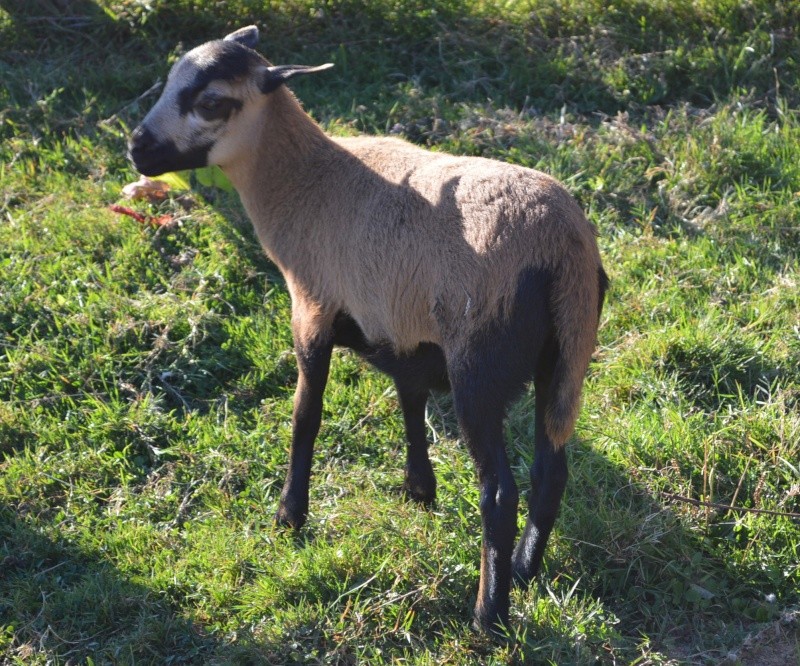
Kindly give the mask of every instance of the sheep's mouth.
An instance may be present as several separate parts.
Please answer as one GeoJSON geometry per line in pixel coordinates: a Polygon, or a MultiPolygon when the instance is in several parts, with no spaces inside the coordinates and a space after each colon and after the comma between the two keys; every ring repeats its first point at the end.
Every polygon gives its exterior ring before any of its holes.
{"type": "Polygon", "coordinates": [[[187,152],[180,151],[173,142],[164,142],[156,144],[141,145],[133,139],[129,146],[128,157],[134,166],[141,174],[149,177],[156,176],[169,172],[200,168],[208,165],[208,155],[212,144],[200,146],[187,152]]]}

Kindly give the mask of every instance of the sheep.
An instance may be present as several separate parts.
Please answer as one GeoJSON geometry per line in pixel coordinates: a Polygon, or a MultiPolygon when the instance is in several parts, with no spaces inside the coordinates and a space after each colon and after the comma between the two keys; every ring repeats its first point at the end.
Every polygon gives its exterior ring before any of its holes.
{"type": "Polygon", "coordinates": [[[292,304],[291,324],[298,370],[288,471],[275,518],[277,524],[300,529],[307,519],[313,444],[320,428],[323,395],[334,345],[347,347],[393,378],[404,420],[408,445],[402,490],[407,497],[429,505],[436,499],[436,481],[428,453],[424,412],[431,391],[450,390],[460,432],[474,462],[479,486],[482,535],[480,578],[473,623],[480,631],[497,632],[508,624],[510,584],[526,585],[538,573],[567,479],[565,447],[578,415],[583,381],[594,347],[607,284],[593,228],[572,196],[554,179],[538,171],[493,160],[435,153],[394,137],[330,138],[305,112],[284,83],[296,76],[323,71],[332,66],[273,65],[257,52],[258,28],[249,26],[190,50],[174,65],[158,101],[131,135],[128,156],[144,176],[218,164],[237,190],[265,252],[283,274],[292,304]],[[526,526],[516,546],[518,491],[507,457],[503,429],[506,410],[531,380],[535,391],[535,441],[526,526]]]}

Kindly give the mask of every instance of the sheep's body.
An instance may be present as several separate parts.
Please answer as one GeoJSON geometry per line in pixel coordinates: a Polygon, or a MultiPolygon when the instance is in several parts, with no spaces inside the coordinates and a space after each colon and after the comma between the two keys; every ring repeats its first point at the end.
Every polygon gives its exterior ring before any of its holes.
{"type": "Polygon", "coordinates": [[[305,114],[281,81],[307,70],[272,68],[250,49],[258,35],[247,29],[193,50],[174,68],[163,97],[134,134],[131,153],[139,169],[151,174],[182,167],[219,163],[237,188],[263,246],[284,275],[292,298],[292,323],[299,368],[290,469],[278,511],[278,521],[299,527],[306,519],[312,444],[320,425],[322,396],[333,344],[349,346],[395,379],[409,441],[405,491],[417,500],[433,501],[435,484],[425,442],[424,409],[430,390],[452,387],[459,424],[478,471],[484,532],[480,590],[475,611],[477,623],[487,629],[507,620],[517,493],[504,450],[502,423],[506,407],[532,377],[536,390],[536,447],[528,525],[513,557],[513,573],[524,584],[537,572],[567,478],[563,445],[577,418],[582,381],[592,352],[606,283],[592,228],[570,195],[552,178],[536,171],[481,158],[456,157],[424,150],[397,139],[368,137],[331,139],[305,114]],[[185,126],[208,115],[206,134],[185,126]],[[210,111],[201,104],[208,96],[227,100],[210,111]]]}
{"type": "MultiPolygon", "coordinates": [[[[455,157],[423,150],[397,139],[338,140],[337,144],[347,153],[331,150],[331,165],[343,163],[322,172],[327,180],[316,182],[328,194],[322,206],[315,196],[312,211],[305,211],[302,200],[295,203],[288,217],[283,210],[254,220],[279,264],[281,240],[275,230],[281,223],[313,225],[313,238],[303,238],[306,262],[293,270],[295,275],[320,302],[351,313],[370,341],[388,341],[398,352],[410,352],[421,342],[431,342],[448,347],[458,346],[465,331],[474,331],[496,317],[513,296],[519,272],[530,267],[578,271],[591,270],[599,263],[592,231],[571,197],[552,179],[535,171],[480,158],[455,157]],[[315,245],[325,251],[316,262],[310,253],[315,245]]],[[[285,182],[284,195],[294,193],[285,182]]],[[[302,199],[302,185],[296,189],[298,199],[302,199]]]]}
{"type": "Polygon", "coordinates": [[[319,301],[350,312],[370,340],[390,342],[398,351],[410,351],[423,341],[441,344],[464,329],[465,322],[481,325],[497,315],[496,308],[509,297],[517,273],[526,266],[558,267],[575,247],[566,236],[583,236],[580,260],[595,246],[590,229],[570,197],[550,178],[534,171],[480,158],[461,158],[425,151],[395,139],[338,140],[343,151],[330,150],[330,169],[317,170],[316,186],[327,195],[307,200],[304,183],[281,182],[281,197],[273,206],[244,197],[246,207],[259,215],[252,217],[268,251],[283,268],[281,253],[296,257],[296,247],[282,248],[297,239],[284,233],[283,225],[307,227],[308,236],[302,236],[304,263],[300,266],[285,266],[319,301]],[[540,223],[553,215],[564,224],[553,229],[540,223]],[[316,247],[322,256],[313,256],[316,247]]]}
{"type": "Polygon", "coordinates": [[[575,357],[562,413],[551,426],[560,444],[569,436],[578,410],[580,387],[595,341],[596,318],[598,310],[600,261],[593,229],[571,196],[554,179],[538,171],[483,158],[455,156],[424,150],[399,139],[367,137],[330,140],[307,118],[287,89],[276,90],[266,99],[263,122],[247,136],[281,125],[286,130],[279,136],[266,136],[252,143],[260,147],[228,169],[266,251],[284,273],[295,304],[308,301],[331,318],[339,311],[347,312],[358,324],[370,343],[389,343],[398,354],[411,352],[421,342],[440,344],[448,358],[458,358],[490,322],[507,317],[523,273],[538,269],[560,285],[555,292],[570,294],[564,304],[553,303],[552,313],[564,332],[559,341],[567,355],[575,357]]]}

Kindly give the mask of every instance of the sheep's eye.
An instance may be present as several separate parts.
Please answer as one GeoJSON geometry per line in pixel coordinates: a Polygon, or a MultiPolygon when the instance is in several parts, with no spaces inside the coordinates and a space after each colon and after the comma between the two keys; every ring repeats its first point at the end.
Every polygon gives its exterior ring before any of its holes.
{"type": "Polygon", "coordinates": [[[227,119],[230,114],[232,109],[236,106],[236,100],[222,97],[207,96],[200,99],[195,106],[195,109],[200,116],[206,120],[227,119]]]}
{"type": "Polygon", "coordinates": [[[204,110],[211,111],[218,107],[221,101],[220,99],[208,97],[203,99],[199,102],[198,106],[204,110]]]}

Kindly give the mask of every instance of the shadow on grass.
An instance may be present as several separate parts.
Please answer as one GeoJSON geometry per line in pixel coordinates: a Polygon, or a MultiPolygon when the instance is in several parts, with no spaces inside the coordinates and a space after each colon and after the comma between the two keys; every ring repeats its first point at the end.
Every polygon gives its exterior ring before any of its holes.
{"type": "Polygon", "coordinates": [[[62,539],[52,537],[9,507],[0,507],[0,621],[5,630],[0,645],[10,663],[41,663],[84,663],[89,656],[97,663],[160,664],[173,663],[202,663],[220,647],[220,643],[178,613],[162,595],[124,576],[98,552],[90,553],[62,539]]]}
{"type": "MultiPolygon", "coordinates": [[[[769,574],[742,568],[715,553],[712,533],[689,526],[662,497],[652,495],[645,487],[640,471],[624,469],[593,449],[589,443],[575,440],[570,446],[570,480],[556,528],[569,547],[563,554],[560,548],[545,558],[545,576],[552,580],[565,574],[568,581],[580,580],[579,588],[587,598],[597,600],[620,621],[615,626],[616,637],[608,637],[604,627],[598,637],[627,648],[632,658],[643,639],[669,657],[694,663],[720,659],[742,635],[745,627],[777,617],[782,609],[764,601],[764,589],[771,589],[769,574]]],[[[714,516],[711,523],[719,522],[724,516],[714,516]]],[[[584,637],[590,646],[592,636],[584,637]]],[[[603,658],[601,648],[596,657],[603,658]]],[[[535,636],[536,626],[529,629],[535,636]]]]}
{"type": "Polygon", "coordinates": [[[768,392],[769,388],[782,374],[781,368],[769,363],[755,346],[736,339],[715,339],[711,340],[680,341],[670,345],[665,352],[663,363],[664,370],[677,376],[683,391],[699,408],[714,413],[727,403],[739,406],[741,399],[752,402],[759,393],[768,392]]]}
{"type": "MultiPolygon", "coordinates": [[[[307,588],[289,591],[284,603],[318,604],[333,611],[317,620],[282,621],[280,639],[266,640],[253,635],[253,628],[245,623],[224,637],[207,631],[163,591],[158,591],[120,571],[99,551],[89,551],[56,535],[53,526],[40,527],[7,505],[0,508],[0,652],[8,664],[48,663],[65,664],[91,663],[142,664],[266,664],[311,663],[356,664],[359,647],[341,636],[365,620],[354,617],[335,629],[331,625],[341,614],[340,625],[357,595],[339,594],[338,581],[321,571],[309,577],[307,588]]],[[[432,633],[423,641],[433,643],[435,633],[453,623],[468,625],[469,618],[466,604],[460,613],[438,601],[416,604],[419,619],[415,624],[432,633]]],[[[381,636],[372,638],[373,648],[390,654],[408,651],[407,634],[401,631],[381,631],[381,636]]],[[[271,609],[264,606],[259,624],[270,623],[271,609]]],[[[298,548],[312,547],[301,537],[294,539],[298,548]]],[[[486,652],[491,644],[476,637],[476,643],[486,652]]],[[[364,635],[354,637],[363,649],[364,635]]],[[[356,577],[354,587],[364,582],[356,577]]],[[[460,590],[449,596],[459,598],[460,590]]]]}
{"type": "MultiPolygon", "coordinates": [[[[578,440],[570,448],[572,474],[554,542],[546,556],[544,575],[519,600],[527,608],[539,608],[532,617],[514,618],[515,653],[522,662],[587,663],[612,655],[633,660],[644,636],[653,642],[646,647],[678,660],[717,659],[727,652],[732,637],[758,618],[765,606],[755,596],[757,582],[743,579],[743,572],[707,552],[700,537],[685,527],[673,512],[640,488],[631,475],[578,440]],[[547,598],[550,589],[558,604],[537,606],[535,598],[547,598]],[[565,592],[578,580],[575,604],[565,592]]],[[[370,654],[409,655],[409,639],[416,650],[436,651],[441,635],[460,636],[475,654],[490,655],[497,648],[466,630],[474,592],[474,574],[456,574],[441,582],[437,596],[414,603],[414,620],[406,629],[355,634],[353,646],[346,639],[348,627],[336,627],[334,618],[347,615],[349,602],[329,573],[320,569],[282,601],[281,606],[301,601],[328,609],[319,626],[308,620],[282,624],[282,641],[260,639],[246,625],[228,637],[208,632],[163,591],[157,591],[119,571],[100,551],[91,552],[56,535],[56,527],[41,528],[18,509],[0,507],[0,625],[5,626],[5,653],[23,664],[37,656],[56,663],[81,663],[91,656],[96,662],[133,663],[293,663],[311,654],[335,656],[334,663],[356,663],[357,643],[369,642],[370,654]]],[[[446,498],[440,510],[450,515],[475,513],[463,494],[446,498]]],[[[317,547],[313,532],[294,538],[296,549],[317,547]]],[[[353,589],[370,578],[371,571],[354,572],[347,566],[353,589]]],[[[386,592],[381,581],[371,584],[371,596],[381,600],[386,592]]],[[[438,555],[417,549],[419,556],[436,562],[438,555]]],[[[407,586],[426,585],[431,581],[409,579],[407,586]]],[[[268,622],[270,608],[262,609],[268,622]]],[[[477,535],[479,518],[473,515],[477,535]]]]}
{"type": "MultiPolygon", "coordinates": [[[[3,664],[68,664],[105,663],[160,666],[166,664],[272,664],[301,663],[307,650],[302,641],[313,640],[319,646],[330,644],[330,637],[321,636],[318,629],[302,623],[288,632],[289,643],[270,643],[254,639],[246,627],[224,638],[214,635],[195,622],[162,592],[154,590],[122,573],[99,551],[90,552],[62,538],[47,533],[9,507],[0,508],[0,656],[3,664]]],[[[340,663],[354,663],[343,648],[340,663]]]]}
{"type": "MultiPolygon", "coordinates": [[[[141,87],[134,95],[145,91],[144,78],[154,79],[166,73],[165,57],[181,43],[184,49],[223,35],[247,23],[257,23],[267,30],[264,51],[268,56],[313,62],[336,61],[337,68],[329,86],[309,84],[306,102],[338,116],[353,115],[355,105],[364,105],[370,124],[386,121],[368,109],[375,105],[387,111],[396,104],[399,84],[437,92],[454,101],[472,101],[554,112],[565,106],[583,113],[612,113],[629,107],[688,102],[706,106],[735,88],[753,89],[757,95],[774,96],[777,76],[785,80],[780,94],[789,96],[795,76],[787,55],[789,39],[776,39],[772,56],[750,69],[736,67],[729,59],[738,42],[727,44],[725,36],[736,33],[721,25],[715,42],[709,39],[706,14],[688,2],[677,12],[669,6],[649,7],[639,3],[629,11],[604,12],[582,5],[575,16],[561,16],[559,8],[542,3],[528,16],[505,21],[501,12],[465,12],[463,3],[447,0],[424,3],[351,2],[322,3],[318,9],[305,2],[267,3],[253,0],[207,3],[200,12],[195,1],[131,3],[99,3],[86,0],[4,0],[0,4],[14,23],[5,40],[21,63],[32,49],[44,54],[57,47],[83,51],[80,57],[102,66],[109,51],[125,53],[135,64],[126,83],[120,79],[115,84],[141,87]],[[695,36],[699,50],[696,56],[682,45],[688,35],[695,36]],[[694,67],[709,71],[706,76],[695,76],[694,67]],[[617,81],[602,72],[614,68],[617,81]]],[[[792,13],[776,11],[761,17],[743,15],[737,19],[752,29],[771,29],[773,35],[792,30],[792,13]]],[[[70,82],[102,99],[110,91],[85,77],[70,82]]]]}

